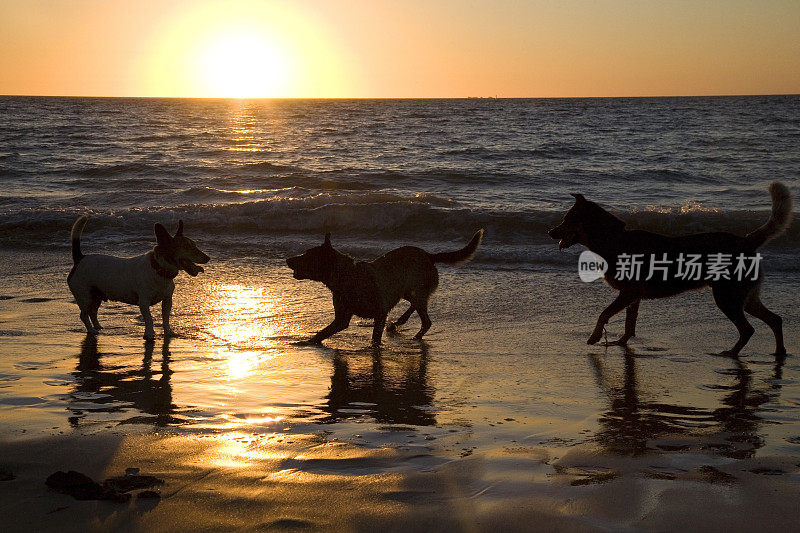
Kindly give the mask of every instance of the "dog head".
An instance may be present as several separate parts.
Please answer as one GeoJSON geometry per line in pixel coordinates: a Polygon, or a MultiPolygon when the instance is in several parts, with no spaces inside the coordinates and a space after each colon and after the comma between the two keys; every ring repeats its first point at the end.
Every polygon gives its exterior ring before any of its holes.
{"type": "Polygon", "coordinates": [[[177,231],[174,236],[171,236],[163,225],[156,223],[154,229],[158,244],[158,251],[169,261],[178,268],[185,271],[192,276],[196,276],[205,270],[196,263],[205,264],[210,260],[210,257],[201,251],[191,239],[183,235],[183,221],[179,219],[179,226],[177,231]]]}
{"type": "Polygon", "coordinates": [[[287,264],[292,271],[294,279],[307,279],[324,282],[329,278],[336,261],[336,253],[331,244],[330,233],[327,233],[323,244],[312,248],[300,255],[293,257],[287,259],[287,264]]]}
{"type": "Polygon", "coordinates": [[[547,233],[550,237],[559,241],[559,250],[565,249],[575,244],[581,244],[589,247],[592,235],[602,234],[607,235],[624,230],[625,223],[595,203],[587,200],[582,194],[571,194],[575,199],[575,204],[568,210],[560,224],[547,233]]]}

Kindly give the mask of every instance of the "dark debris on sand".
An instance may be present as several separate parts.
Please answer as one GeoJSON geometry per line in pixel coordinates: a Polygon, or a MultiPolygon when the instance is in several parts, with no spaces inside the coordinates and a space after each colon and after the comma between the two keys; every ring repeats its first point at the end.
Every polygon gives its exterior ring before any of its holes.
{"type": "MultiPolygon", "coordinates": [[[[76,500],[105,500],[123,503],[130,499],[130,491],[147,488],[165,483],[162,479],[151,476],[135,473],[130,470],[123,476],[112,477],[99,484],[86,475],[76,471],[70,471],[66,472],[60,471],[54,473],[47,478],[46,485],[55,491],[73,496],[76,500]]],[[[156,491],[143,491],[156,495],[140,493],[137,497],[152,498],[161,498],[156,491]]]]}
{"type": "Polygon", "coordinates": [[[55,491],[73,496],[76,500],[106,500],[118,502],[124,502],[131,498],[129,494],[119,492],[113,489],[102,486],[87,476],[79,472],[73,471],[64,472],[58,471],[48,477],[46,481],[46,485],[55,491]]]}

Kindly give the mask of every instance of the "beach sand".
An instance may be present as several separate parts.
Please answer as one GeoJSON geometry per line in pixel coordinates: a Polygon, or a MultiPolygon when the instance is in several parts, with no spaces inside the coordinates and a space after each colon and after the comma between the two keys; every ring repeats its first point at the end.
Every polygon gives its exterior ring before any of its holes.
{"type": "Polygon", "coordinates": [[[774,456],[725,462],[711,461],[700,454],[677,458],[674,452],[622,458],[588,445],[579,445],[561,452],[542,446],[521,447],[494,446],[465,458],[449,458],[429,448],[398,445],[373,448],[326,440],[322,435],[296,435],[277,437],[171,435],[113,435],[67,436],[5,441],[0,447],[5,462],[21,474],[3,487],[2,513],[5,531],[41,530],[76,531],[195,531],[336,529],[341,530],[452,530],[475,531],[518,530],[709,530],[716,531],[791,530],[796,526],[798,489],[795,459],[774,456]],[[120,474],[132,464],[165,480],[159,500],[133,498],[129,503],[81,501],[45,490],[42,481],[54,468],[66,465],[99,479],[120,474]]]}
{"type": "MultiPolygon", "coordinates": [[[[99,313],[105,329],[97,339],[86,337],[64,280],[70,264],[63,253],[0,253],[9,273],[0,282],[0,468],[16,476],[0,483],[0,516],[4,530],[123,531],[235,530],[654,530],[697,529],[734,531],[792,529],[800,516],[796,505],[800,490],[800,368],[794,355],[776,361],[770,331],[755,320],[756,334],[738,360],[710,355],[732,345],[736,332],[704,291],[642,305],[636,339],[630,350],[585,346],[596,316],[615,294],[602,284],[582,284],[576,273],[553,268],[507,270],[484,265],[441,269],[441,286],[430,308],[434,325],[424,343],[412,341],[416,318],[378,350],[368,348],[371,323],[359,320],[320,348],[293,345],[328,323],[332,316],[329,292],[320,285],[295,279],[266,249],[262,255],[212,263],[199,278],[179,277],[173,321],[180,338],[142,342],[143,327],[136,308],[108,303],[99,313]],[[44,481],[55,470],[78,470],[98,481],[123,474],[128,467],[164,479],[159,499],[132,498],[129,502],[79,501],[46,488],[44,481]]],[[[763,301],[784,317],[788,350],[793,354],[800,339],[792,278],[767,277],[763,301]]],[[[609,339],[621,332],[619,317],[609,327],[609,339]]]]}

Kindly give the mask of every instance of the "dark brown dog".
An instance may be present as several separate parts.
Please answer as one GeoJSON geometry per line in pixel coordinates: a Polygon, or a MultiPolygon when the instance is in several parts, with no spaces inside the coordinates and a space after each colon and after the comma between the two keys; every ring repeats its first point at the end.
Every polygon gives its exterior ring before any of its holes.
{"type": "Polygon", "coordinates": [[[760,246],[783,232],[791,222],[792,202],[789,190],[782,184],[774,181],[769,188],[772,199],[772,213],[767,223],[744,237],[724,232],[705,233],[675,237],[669,237],[641,230],[627,231],[623,221],[579,194],[572,194],[577,201],[566,214],[561,224],[548,233],[553,238],[559,240],[559,248],[564,249],[579,243],[605,259],[608,269],[604,276],[606,282],[621,293],[601,314],[587,344],[594,344],[600,341],[607,320],[626,308],[625,334],[613,344],[623,345],[634,336],[639,304],[642,299],[662,298],[710,285],[716,304],[738,329],[739,339],[731,349],[722,353],[735,356],[747,343],[754,331],[745,317],[746,312],[765,322],[774,332],[776,343],[776,355],[785,354],[782,329],[782,319],[763,305],[759,297],[761,278],[760,269],[756,279],[747,278],[740,280],[734,273],[736,258],[741,254],[752,258],[760,246]],[[673,261],[696,253],[705,258],[718,254],[729,254],[734,263],[725,272],[728,278],[709,279],[704,274],[701,279],[686,279],[680,275],[674,263],[665,274],[646,280],[649,268],[646,261],[639,279],[618,279],[618,259],[625,254],[641,254],[646,258],[662,258],[664,253],[673,261]]]}
{"type": "Polygon", "coordinates": [[[322,282],[332,291],[335,316],[333,322],[310,339],[310,343],[318,343],[347,328],[353,315],[375,319],[371,343],[380,344],[388,313],[402,299],[409,301],[411,307],[393,324],[389,325],[390,330],[404,324],[415,310],[423,323],[415,338],[420,340],[432,325],[427,310],[429,299],[438,286],[438,272],[434,263],[463,264],[472,259],[482,240],[483,230],[479,230],[465,247],[459,251],[431,254],[417,247],[406,246],[393,250],[370,262],[358,262],[333,248],[328,233],[323,244],[308,250],[301,255],[287,259],[288,266],[292,269],[295,279],[308,279],[322,282]]]}

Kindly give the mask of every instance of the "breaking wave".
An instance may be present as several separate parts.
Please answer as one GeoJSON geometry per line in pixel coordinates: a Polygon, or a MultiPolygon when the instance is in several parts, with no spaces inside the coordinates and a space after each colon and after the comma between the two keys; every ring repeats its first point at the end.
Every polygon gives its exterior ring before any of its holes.
{"type": "MultiPolygon", "coordinates": [[[[222,248],[243,239],[267,242],[275,238],[311,241],[311,236],[331,231],[340,239],[417,243],[447,243],[463,240],[479,228],[487,229],[485,245],[496,251],[495,257],[483,255],[486,262],[563,262],[554,255],[524,252],[525,247],[554,247],[546,232],[560,222],[563,212],[535,209],[520,211],[480,209],[466,206],[452,200],[431,194],[402,195],[385,192],[325,192],[301,196],[304,191],[293,188],[263,192],[269,196],[258,200],[248,200],[250,191],[221,190],[204,187],[190,191],[191,196],[227,197],[227,203],[204,202],[149,208],[131,208],[112,210],[89,210],[74,208],[24,208],[0,214],[0,242],[5,246],[26,248],[31,247],[68,246],[68,236],[71,225],[80,214],[89,214],[90,218],[86,231],[91,240],[106,240],[150,238],[149,232],[156,221],[173,225],[182,218],[189,232],[212,241],[222,248]]],[[[770,214],[766,211],[724,211],[689,205],[671,210],[656,208],[614,212],[632,229],[641,229],[671,235],[713,231],[723,231],[744,235],[763,224],[770,214]]],[[[796,220],[784,236],[769,245],[779,251],[794,252],[800,245],[800,224],[796,220]]]]}

